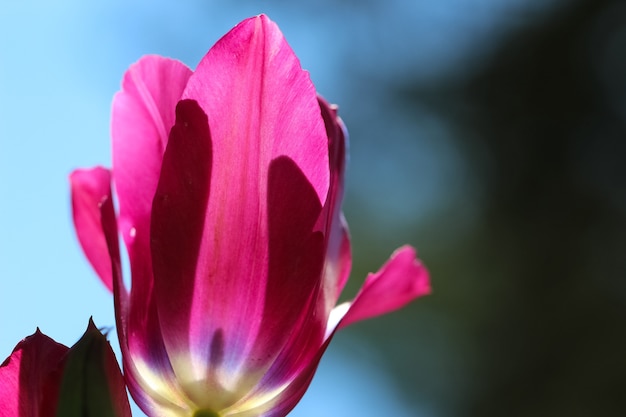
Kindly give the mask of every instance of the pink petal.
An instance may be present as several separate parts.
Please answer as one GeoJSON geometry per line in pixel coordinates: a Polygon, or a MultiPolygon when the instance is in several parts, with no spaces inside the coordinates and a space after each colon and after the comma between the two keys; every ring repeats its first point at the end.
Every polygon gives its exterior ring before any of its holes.
{"type": "Polygon", "coordinates": [[[305,362],[303,367],[299,371],[296,377],[289,384],[285,390],[280,395],[276,404],[273,404],[266,417],[279,417],[286,416],[297,404],[302,398],[311,383],[323,355],[326,350],[330,340],[327,340],[318,350],[316,355],[307,362],[305,362]]]}
{"type": "MultiPolygon", "coordinates": [[[[208,53],[190,79],[184,96],[196,100],[209,118],[213,148],[211,188],[205,223],[197,277],[211,277],[196,281],[194,304],[194,326],[203,326],[205,314],[217,318],[216,323],[224,327],[226,361],[246,357],[251,343],[261,329],[269,336],[260,336],[259,343],[265,344],[270,336],[275,338],[274,344],[280,344],[287,336],[279,333],[278,328],[296,317],[285,317],[280,324],[264,327],[249,317],[264,317],[269,312],[290,312],[305,305],[306,288],[310,288],[309,276],[299,277],[299,289],[291,297],[281,298],[272,291],[283,282],[285,290],[296,285],[287,274],[288,264],[282,272],[275,265],[284,257],[292,260],[300,258],[276,253],[282,249],[272,248],[272,233],[288,233],[280,221],[300,223],[282,243],[287,247],[293,247],[292,256],[305,245],[315,245],[306,226],[326,198],[329,179],[327,140],[314,87],[276,25],[263,15],[244,21],[221,39],[208,53]],[[289,206],[287,199],[298,200],[305,211],[293,211],[280,218],[275,214],[289,206]],[[293,181],[281,181],[280,176],[296,175],[293,181]],[[286,201],[279,205],[272,201],[280,198],[286,201]],[[278,178],[273,184],[269,183],[271,175],[278,178]]],[[[305,263],[316,256],[315,252],[307,251],[305,263]]],[[[203,337],[196,345],[207,346],[203,337]]]]}
{"type": "MultiPolygon", "coordinates": [[[[161,176],[153,204],[151,233],[156,295],[164,335],[170,342],[170,350],[183,351],[188,347],[191,322],[191,313],[197,265],[200,254],[205,212],[208,203],[211,175],[212,160],[211,139],[207,117],[194,100],[181,100],[176,108],[177,120],[171,131],[168,146],[164,155],[161,176]]],[[[211,315],[203,317],[204,321],[211,315]]]]}
{"type": "MultiPolygon", "coordinates": [[[[328,190],[328,144],[314,87],[276,26],[263,15],[243,22],[226,35],[208,52],[189,82],[183,97],[197,101],[199,109],[188,103],[179,117],[188,123],[188,131],[179,138],[180,148],[170,154],[188,167],[185,171],[163,168],[153,215],[153,239],[163,245],[153,244],[154,258],[166,257],[155,263],[155,279],[160,317],[169,322],[161,327],[179,332],[165,337],[171,357],[179,356],[173,352],[186,352],[182,345],[189,342],[192,359],[205,358],[203,363],[194,365],[194,372],[201,375],[207,368],[224,370],[223,375],[214,378],[232,386],[241,375],[240,366],[263,367],[270,363],[290,335],[285,329],[298,320],[318,282],[323,260],[323,237],[312,232],[328,190]],[[164,254],[167,250],[177,251],[182,239],[167,222],[179,222],[177,228],[188,231],[202,224],[201,242],[194,231],[185,247],[191,252],[177,261],[164,254]],[[203,179],[181,191],[190,194],[177,196],[166,184],[182,184],[186,178],[204,178],[210,165],[210,180],[202,190],[203,179]],[[180,204],[190,209],[184,216],[171,217],[175,207],[180,204]],[[207,127],[197,114],[199,110],[207,115],[210,126],[210,146],[207,127]],[[196,157],[205,159],[203,164],[190,164],[196,157]],[[177,264],[177,276],[171,274],[177,264]]],[[[172,132],[171,144],[179,133],[172,132]]]]}
{"type": "MultiPolygon", "coordinates": [[[[308,364],[319,354],[320,336],[323,324],[313,318],[320,317],[327,317],[334,306],[349,276],[351,265],[350,243],[347,226],[340,208],[343,195],[346,158],[347,134],[342,121],[337,115],[337,107],[329,104],[323,98],[318,98],[326,130],[329,154],[330,186],[326,201],[316,229],[324,230],[326,253],[323,276],[323,290],[318,295],[317,303],[308,305],[301,317],[302,321],[294,324],[294,331],[276,360],[266,374],[260,385],[267,390],[275,386],[280,386],[291,380],[302,371],[303,364],[308,364]]],[[[283,296],[289,297],[289,293],[283,296]]]]}
{"type": "MultiPolygon", "coordinates": [[[[311,232],[321,209],[313,188],[292,161],[283,157],[276,159],[270,168],[268,185],[269,227],[269,271],[260,265],[256,276],[262,278],[267,274],[262,289],[255,289],[266,296],[265,305],[257,322],[246,315],[240,316],[236,327],[231,327],[231,315],[239,315],[246,307],[239,294],[224,294],[224,287],[231,280],[229,276],[197,272],[198,261],[203,255],[200,251],[211,169],[211,140],[206,117],[195,101],[183,99],[177,107],[178,120],[172,132],[164,160],[161,179],[153,207],[152,242],[160,318],[168,350],[171,354],[179,378],[190,358],[179,354],[190,349],[202,349],[201,355],[207,355],[206,372],[217,369],[233,361],[229,356],[232,350],[254,343],[254,347],[246,358],[257,366],[271,362],[289,338],[304,342],[308,339],[297,332],[286,332],[285,329],[304,327],[307,333],[316,328],[316,335],[307,343],[298,343],[297,354],[316,352],[322,340],[325,324],[320,320],[316,325],[302,316],[303,312],[314,315],[310,307],[317,293],[316,288],[323,260],[322,234],[311,232]],[[204,305],[205,313],[198,312],[196,318],[192,307],[198,298],[197,288],[207,291],[207,287],[213,289],[204,297],[213,296],[213,302],[204,305]],[[249,340],[250,334],[244,331],[252,323],[265,330],[249,340]],[[191,347],[189,342],[199,341],[191,347]]],[[[216,410],[230,405],[228,394],[216,383],[217,377],[207,382],[217,384],[208,387],[203,393],[205,402],[209,391],[220,404],[212,403],[216,410]]],[[[286,361],[296,356],[292,353],[286,357],[286,361]]],[[[253,292],[255,282],[248,282],[253,292]]],[[[244,381],[252,385],[255,381],[244,381]]]]}
{"type": "Polygon", "coordinates": [[[298,370],[282,380],[275,380],[277,376],[286,377],[278,373],[274,374],[269,373],[265,375],[263,379],[248,395],[244,397],[236,404],[231,408],[239,410],[245,410],[245,415],[261,415],[265,417],[284,417],[295,407],[307,390],[313,378],[321,359],[327,348],[331,339],[329,338],[324,341],[322,345],[317,348],[314,355],[307,361],[301,362],[298,370]],[[250,403],[253,403],[252,407],[248,408],[250,403]],[[278,387],[283,389],[276,389],[278,387]]]}
{"type": "Polygon", "coordinates": [[[124,239],[130,247],[133,240],[149,239],[149,218],[152,201],[158,180],[163,152],[166,146],[170,130],[175,120],[175,106],[181,96],[187,82],[192,73],[190,69],[178,61],[158,56],[146,56],[130,67],[124,76],[121,91],[116,94],[113,101],[111,130],[113,145],[113,167],[116,190],[119,199],[120,215],[119,223],[124,239]],[[131,228],[135,228],[132,237],[131,228]]]}
{"type": "Polygon", "coordinates": [[[68,348],[45,335],[38,330],[34,334],[19,342],[9,357],[0,366],[0,417],[38,417],[46,414],[50,407],[55,408],[58,389],[62,375],[62,360],[68,348]]]}
{"type": "Polygon", "coordinates": [[[335,305],[348,279],[351,267],[351,254],[350,241],[347,224],[341,212],[341,203],[343,198],[345,173],[347,153],[347,131],[337,112],[337,106],[331,105],[320,97],[319,101],[322,115],[325,125],[328,138],[330,178],[330,187],[321,220],[326,223],[324,227],[327,242],[326,257],[324,272],[324,292],[322,301],[325,305],[325,316],[327,316],[335,305]]]}
{"type": "MultiPolygon", "coordinates": [[[[114,98],[112,112],[113,174],[119,205],[119,227],[128,250],[133,280],[132,295],[132,304],[142,311],[147,309],[147,293],[151,291],[152,283],[152,265],[150,251],[150,213],[160,171],[163,153],[167,144],[169,132],[175,121],[175,107],[192,72],[183,64],[178,61],[157,56],[145,56],[126,72],[122,84],[122,89],[114,98]]],[[[140,326],[141,317],[132,317],[131,326],[135,327],[140,326]]]]}
{"type": "Polygon", "coordinates": [[[113,291],[111,260],[101,223],[100,207],[106,199],[111,199],[111,180],[110,173],[107,169],[100,167],[87,170],[75,170],[70,176],[72,200],[73,220],[79,241],[89,261],[100,278],[109,290],[113,291]]]}
{"type": "Polygon", "coordinates": [[[415,250],[409,246],[404,246],[394,252],[389,260],[377,273],[368,275],[364,284],[340,322],[338,328],[342,328],[361,320],[367,319],[397,310],[416,298],[430,293],[430,282],[428,272],[416,256],[415,250]]]}
{"type": "MultiPolygon", "coordinates": [[[[178,61],[157,56],[146,56],[136,63],[125,74],[121,90],[114,98],[112,117],[113,163],[114,179],[119,202],[119,227],[128,250],[131,267],[132,283],[130,306],[124,314],[118,315],[118,323],[124,319],[124,347],[144,361],[152,364],[156,372],[168,372],[170,365],[163,345],[153,289],[152,259],[150,249],[150,220],[152,204],[160,173],[163,154],[165,150],[170,130],[175,121],[175,107],[192,72],[183,64],[178,61]]],[[[140,380],[135,385],[131,385],[131,391],[135,397],[144,397],[143,390],[136,387],[142,384],[140,380]]]]}
{"type": "Polygon", "coordinates": [[[321,202],[325,201],[329,180],[328,170],[319,168],[328,165],[327,139],[314,87],[307,72],[301,69],[299,62],[277,26],[265,16],[261,15],[243,21],[221,39],[202,60],[187,86],[183,97],[197,100],[201,107],[209,117],[215,152],[214,175],[227,180],[215,182],[221,186],[213,190],[219,197],[219,202],[232,193],[232,189],[239,185],[240,194],[253,187],[255,197],[267,187],[258,188],[260,182],[264,185],[270,161],[281,155],[289,157],[300,168],[315,190],[321,202]]]}
{"type": "Polygon", "coordinates": [[[330,184],[327,199],[324,205],[326,211],[330,214],[337,214],[343,198],[345,173],[347,158],[348,134],[344,124],[338,116],[338,106],[330,104],[320,97],[318,97],[320,107],[326,130],[329,156],[330,184]]]}

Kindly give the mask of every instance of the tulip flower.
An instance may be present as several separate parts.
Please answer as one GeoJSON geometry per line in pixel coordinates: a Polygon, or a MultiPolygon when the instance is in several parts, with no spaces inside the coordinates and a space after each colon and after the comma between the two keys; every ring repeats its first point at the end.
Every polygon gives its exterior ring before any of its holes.
{"type": "Polygon", "coordinates": [[[46,417],[50,416],[67,417],[131,417],[130,408],[123,377],[112,350],[107,340],[90,320],[88,328],[82,338],[71,348],[58,343],[39,331],[19,342],[12,353],[0,367],[0,417],[46,417]]]}
{"type": "Polygon", "coordinates": [[[82,249],[105,285],[113,291],[125,376],[130,392],[140,407],[150,416],[284,416],[294,407],[307,389],[322,355],[336,330],[358,321],[398,309],[429,290],[429,275],[410,246],[401,247],[378,272],[369,275],[354,301],[336,305],[352,264],[347,226],[340,208],[343,194],[347,136],[336,107],[317,97],[313,84],[276,25],[263,15],[242,21],[212,47],[194,72],[176,60],[153,56],[144,57],[125,73],[121,90],[114,98],[112,116],[113,170],[98,167],[74,172],[71,178],[74,223],[82,249]],[[127,248],[132,282],[130,290],[124,284],[118,244],[118,232],[127,248]],[[113,202],[111,183],[115,185],[118,213],[113,202]]]}
{"type": "Polygon", "coordinates": [[[35,333],[27,337],[18,343],[11,354],[0,366],[0,417],[35,417],[44,416],[48,410],[55,410],[57,405],[59,387],[62,376],[63,365],[65,356],[69,348],[56,342],[37,329],[35,333]]]}

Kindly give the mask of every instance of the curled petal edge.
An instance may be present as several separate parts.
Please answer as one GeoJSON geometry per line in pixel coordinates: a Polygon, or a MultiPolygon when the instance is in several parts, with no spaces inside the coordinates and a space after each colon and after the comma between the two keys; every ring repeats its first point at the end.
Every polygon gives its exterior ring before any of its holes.
{"type": "Polygon", "coordinates": [[[101,207],[106,201],[111,199],[111,174],[108,169],[101,167],[95,167],[90,169],[79,169],[72,172],[70,176],[72,208],[73,221],[79,242],[87,258],[101,280],[109,291],[113,292],[113,276],[111,264],[111,258],[101,223],[101,207]]]}
{"type": "Polygon", "coordinates": [[[417,298],[429,294],[431,290],[429,274],[426,268],[417,257],[415,249],[410,246],[403,246],[395,251],[390,258],[381,268],[378,272],[368,274],[363,286],[352,302],[347,302],[337,306],[330,314],[327,329],[327,337],[331,335],[335,329],[340,329],[359,321],[371,318],[397,310],[417,298]]]}

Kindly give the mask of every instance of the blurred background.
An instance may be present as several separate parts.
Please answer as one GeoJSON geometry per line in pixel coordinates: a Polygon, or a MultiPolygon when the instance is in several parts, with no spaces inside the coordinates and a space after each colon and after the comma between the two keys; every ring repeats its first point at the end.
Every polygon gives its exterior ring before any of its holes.
{"type": "Polygon", "coordinates": [[[355,325],[336,336],[310,389],[293,416],[476,416],[623,416],[626,411],[626,138],[626,2],[614,0],[428,0],[207,1],[24,1],[0,5],[0,302],[0,361],[9,355],[14,345],[38,326],[48,335],[70,346],[80,337],[91,314],[99,326],[114,326],[112,301],[79,251],[71,224],[67,176],[73,168],[109,163],[109,105],[126,68],[144,54],[153,53],[178,58],[193,68],[214,42],[243,18],[263,12],[278,23],[322,95],[338,105],[352,137],[345,209],[353,237],[354,269],[344,298],[353,297],[367,272],[377,270],[398,245],[413,243],[431,272],[434,293],[397,313],[355,325]]]}

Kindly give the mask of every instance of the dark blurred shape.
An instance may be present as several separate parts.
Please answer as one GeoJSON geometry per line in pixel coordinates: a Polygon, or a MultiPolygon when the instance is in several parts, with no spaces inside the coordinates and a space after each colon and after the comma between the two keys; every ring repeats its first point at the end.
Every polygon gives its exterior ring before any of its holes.
{"type": "MultiPolygon", "coordinates": [[[[423,369],[424,375],[404,374],[407,391],[424,390],[446,414],[462,416],[622,416],[626,411],[626,328],[626,4],[622,1],[563,1],[558,9],[503,36],[494,52],[473,73],[459,73],[429,85],[413,82],[395,84],[397,98],[405,109],[429,107],[444,117],[457,133],[457,140],[481,186],[481,210],[471,231],[424,257],[433,277],[434,293],[426,308],[445,318],[436,330],[423,330],[418,342],[426,354],[444,347],[446,353],[428,368],[428,359],[418,358],[412,369],[423,369]],[[450,371],[446,354],[460,376],[448,375],[440,385],[428,386],[428,376],[450,371]],[[454,339],[456,346],[443,346],[454,339]]],[[[434,231],[464,210],[460,201],[457,206],[432,219],[428,229],[434,231]]]]}

